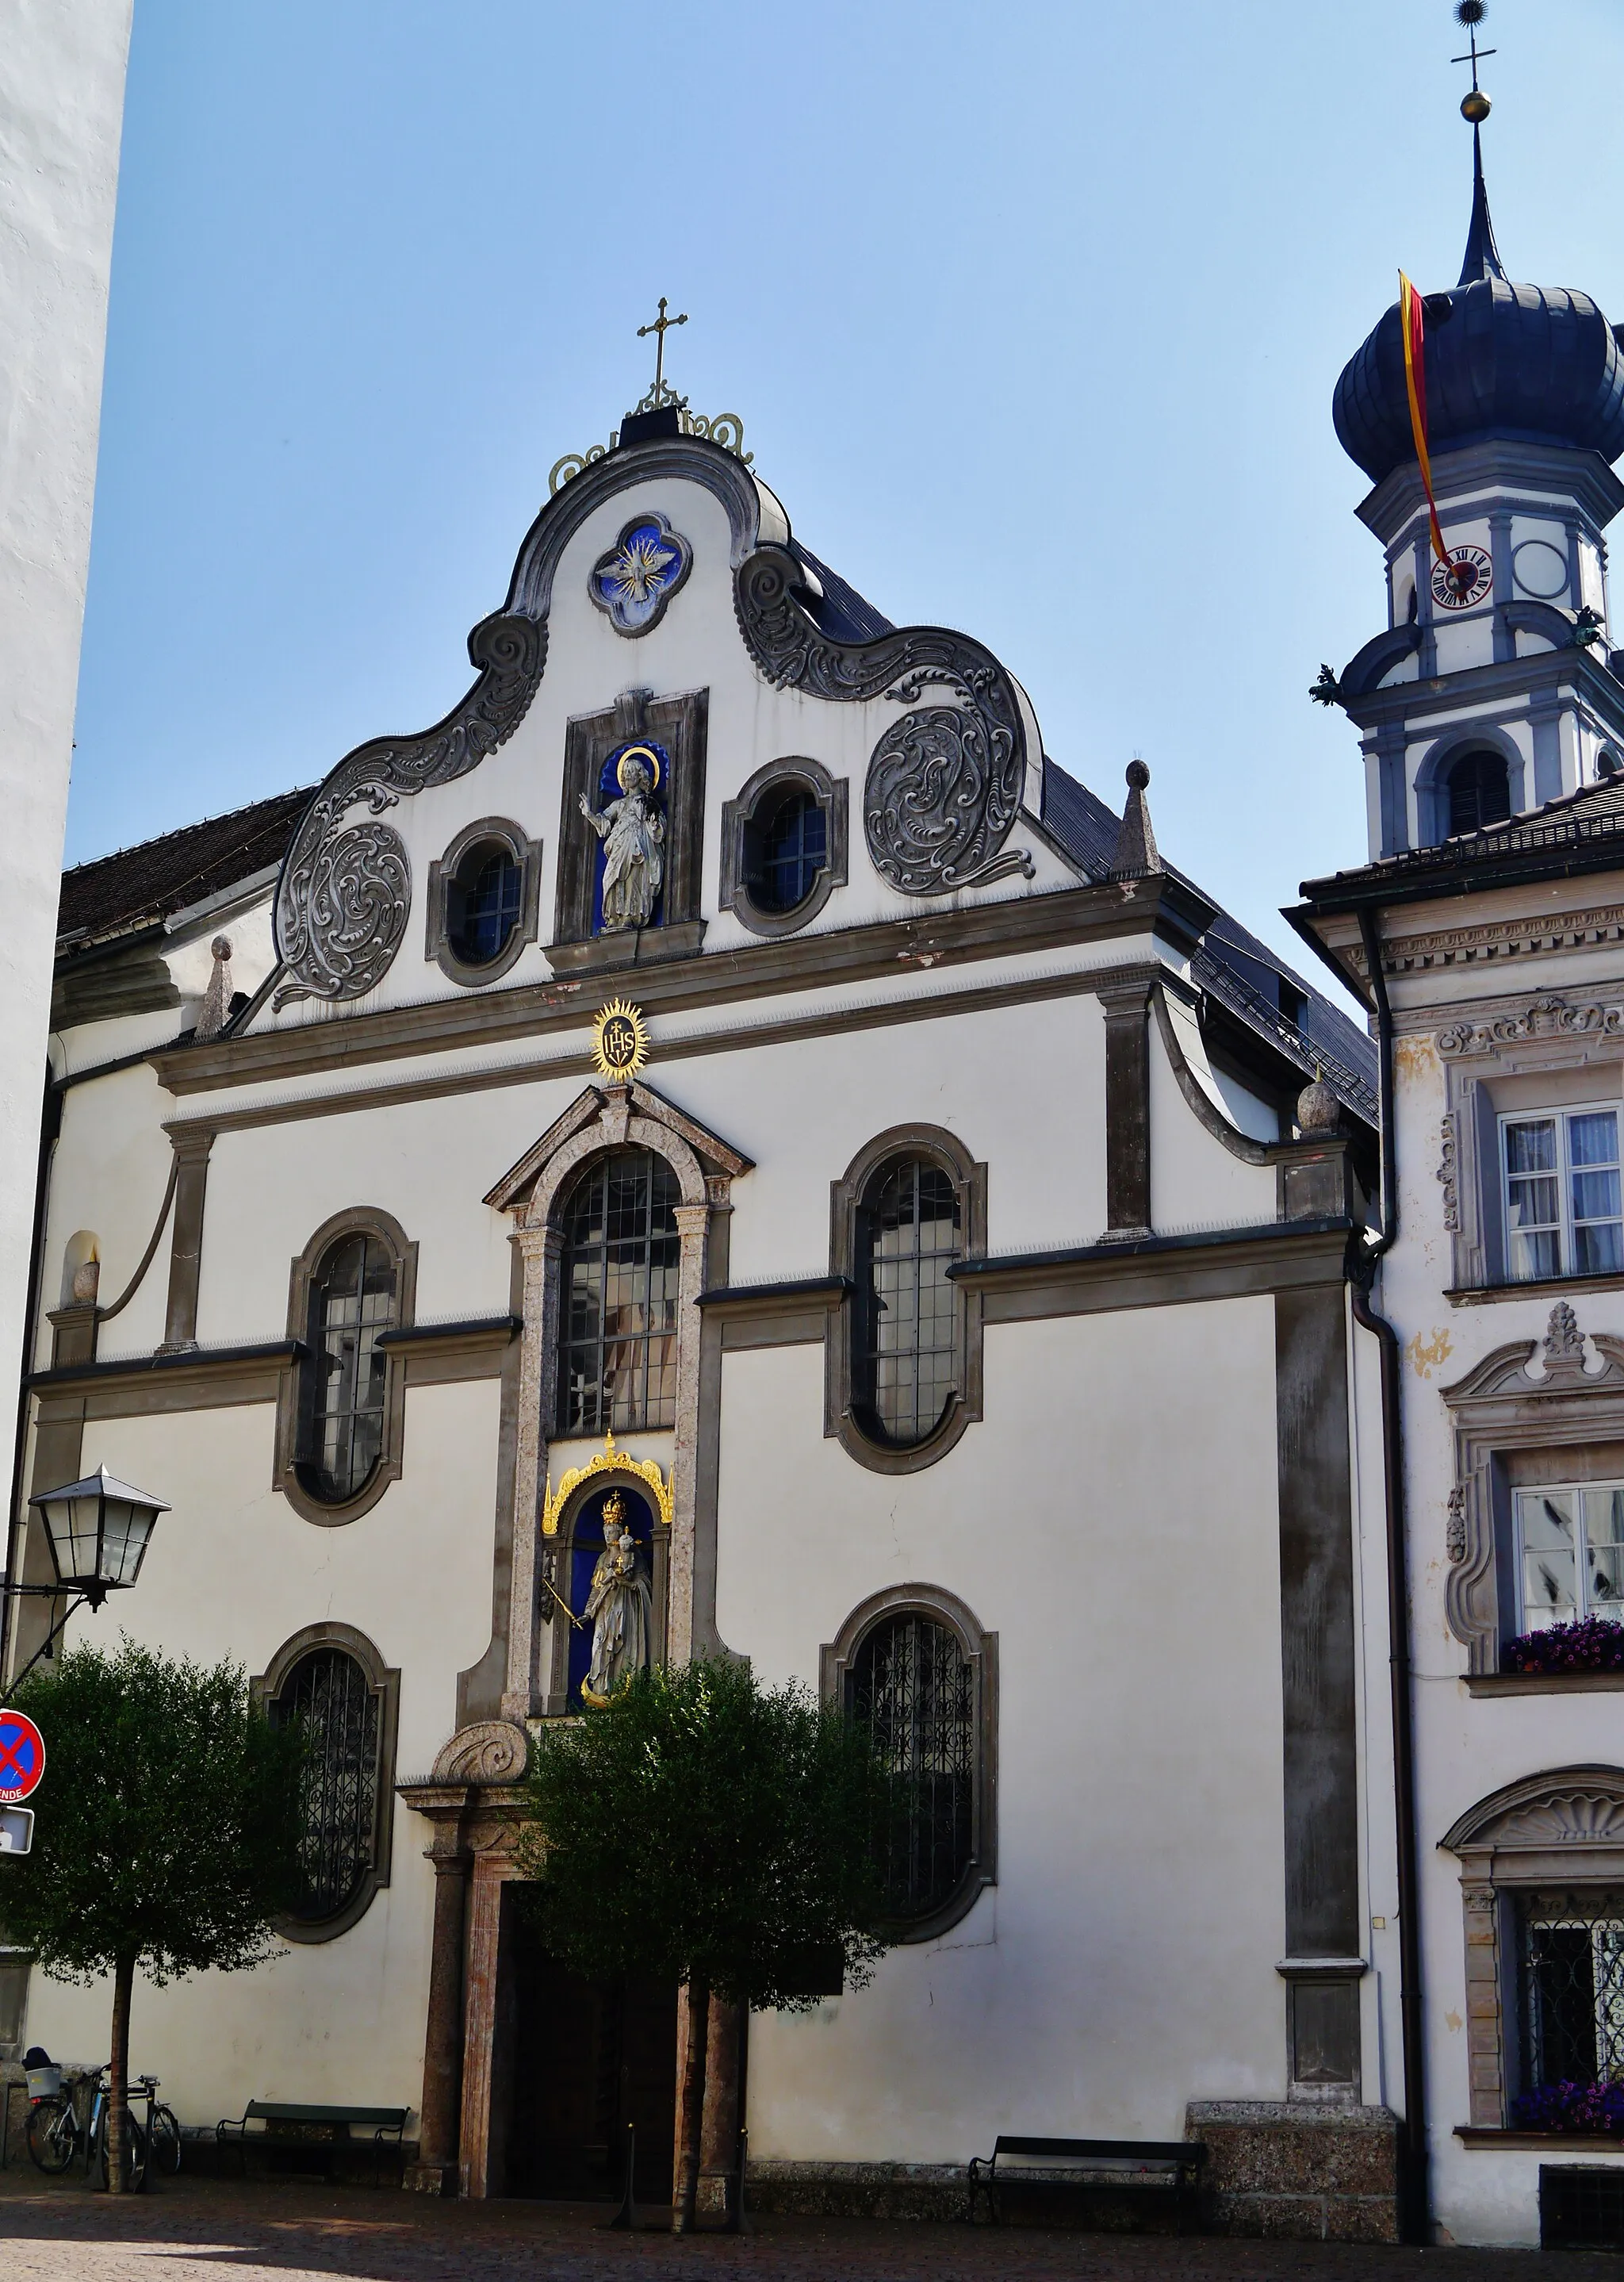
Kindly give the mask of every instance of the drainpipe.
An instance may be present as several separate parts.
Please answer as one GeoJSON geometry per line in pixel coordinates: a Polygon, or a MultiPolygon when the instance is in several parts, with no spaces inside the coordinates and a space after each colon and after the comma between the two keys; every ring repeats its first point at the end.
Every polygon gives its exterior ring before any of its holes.
{"type": "Polygon", "coordinates": [[[1393,1099],[1393,1026],[1375,918],[1367,906],[1359,912],[1361,935],[1377,1013],[1381,1229],[1373,1240],[1357,1242],[1351,1261],[1354,1320],[1375,1336],[1380,1344],[1388,1572],[1391,1717],[1394,1750],[1400,1960],[1400,2002],[1404,2114],[1401,2144],[1400,2232],[1405,2241],[1426,2244],[1432,2240],[1414,1769],[1412,1689],[1401,1403],[1401,1354],[1396,1331],[1370,1306],[1370,1292],[1378,1264],[1396,1240],[1398,1209],[1393,1099]]]}

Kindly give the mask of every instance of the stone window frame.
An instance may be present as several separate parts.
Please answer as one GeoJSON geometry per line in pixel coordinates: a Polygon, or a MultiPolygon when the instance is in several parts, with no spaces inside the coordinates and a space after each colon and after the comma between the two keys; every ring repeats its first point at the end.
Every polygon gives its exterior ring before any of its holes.
{"type": "Polygon", "coordinates": [[[1624,1687],[1624,1674],[1501,1675],[1500,1648],[1515,1633],[1516,1585],[1512,1479],[1536,1455],[1551,1453],[1551,1480],[1569,1479],[1573,1452],[1624,1442],[1624,1338],[1599,1331],[1589,1335],[1601,1367],[1587,1367],[1582,1333],[1571,1307],[1560,1300],[1552,1309],[1544,1339],[1526,1339],[1495,1348],[1462,1378],[1440,1390],[1454,1433],[1454,1482],[1449,1497],[1445,1609],[1450,1633],[1468,1649],[1468,1681],[1493,1681],[1508,1691],[1542,1692],[1605,1685],[1624,1687]],[[1543,1345],[1544,1367],[1537,1376],[1529,1367],[1543,1345]]]}
{"type": "Polygon", "coordinates": [[[553,929],[545,954],[555,972],[597,971],[698,954],[707,925],[701,914],[709,690],[706,687],[656,698],[646,689],[629,689],[600,712],[571,717],[566,724],[559,837],[556,844],[553,929]],[[592,926],[599,841],[579,810],[580,796],[597,808],[599,779],[607,758],[620,746],[646,739],[662,746],[670,757],[671,783],[661,790],[667,826],[662,922],[658,926],[594,935],[592,926]]]}
{"type": "Polygon", "coordinates": [[[279,1378],[273,1485],[303,1519],[321,1527],[342,1526],[369,1512],[403,1471],[406,1376],[405,1357],[389,1344],[389,1333],[407,1330],[414,1324],[418,1248],[397,1219],[381,1207],[356,1205],[332,1215],[318,1228],[290,1266],[287,1336],[297,1350],[279,1378]],[[342,1240],[358,1234],[375,1238],[390,1251],[395,1268],[395,1299],[391,1322],[383,1339],[386,1363],[383,1441],[377,1463],[359,1492],[342,1504],[329,1503],[314,1495],[301,1477],[302,1448],[313,1396],[314,1356],[310,1338],[313,1284],[327,1256],[342,1240]]]}
{"type": "Polygon", "coordinates": [[[819,1649],[819,1690],[825,1704],[844,1706],[850,1671],[864,1642],[882,1622],[897,1616],[919,1615],[953,1633],[971,1668],[976,1763],[972,1795],[972,1824],[971,1858],[953,1894],[927,1918],[900,1921],[889,1929],[898,1944],[915,1944],[935,1939],[964,1920],[986,1889],[997,1884],[998,1714],[998,1634],[985,1628],[965,1602],[945,1587],[916,1580],[882,1589],[865,1599],[850,1612],[833,1640],[819,1649]]]}
{"type": "Polygon", "coordinates": [[[460,831],[441,855],[429,863],[424,956],[452,981],[469,989],[494,982],[507,973],[538,936],[543,844],[510,819],[491,816],[478,819],[460,831]],[[506,849],[521,872],[520,916],[501,951],[491,961],[476,965],[460,959],[449,940],[449,896],[451,886],[464,858],[479,844],[494,842],[506,849]]]}
{"type": "Polygon", "coordinates": [[[1466,2016],[1470,2129],[1506,2129],[1517,2005],[1512,1910],[1520,1892],[1557,1887],[1579,1890],[1624,1887],[1624,1767],[1588,1763],[1525,1776],[1489,1795],[1461,1815],[1438,1844],[1459,1861],[1465,1952],[1466,2016]]]}
{"type": "Polygon", "coordinates": [[[552,1443],[550,1396],[556,1385],[563,1237],[555,1207],[577,1168],[595,1155],[630,1145],[652,1149],[677,1171],[682,1199],[676,1210],[680,1238],[677,1423],[672,1433],[669,1582],[663,1620],[668,1654],[677,1660],[721,1650],[714,1631],[715,1560],[714,1512],[699,1527],[696,1480],[702,1463],[700,1292],[725,1281],[731,1183],[752,1169],[754,1162],[643,1083],[589,1085],[486,1194],[485,1205],[510,1215],[522,1262],[522,1323],[514,1455],[513,1540],[507,1593],[502,1719],[521,1722],[541,1714],[549,1700],[553,1603],[544,1584],[545,1536],[540,1525],[552,1443]]]}
{"type": "Polygon", "coordinates": [[[1525,784],[1533,773],[1527,757],[1509,730],[1493,719],[1457,724],[1436,737],[1426,750],[1415,775],[1419,846],[1442,846],[1450,836],[1450,775],[1456,763],[1471,751],[1491,751],[1506,763],[1511,819],[1514,819],[1533,803],[1524,799],[1525,784]]]}
{"type": "MultiPolygon", "coordinates": [[[[550,1604],[552,1589],[559,1591],[568,1599],[568,1575],[576,1524],[586,1507],[606,1491],[620,1486],[636,1494],[646,1507],[653,1507],[649,1557],[653,1622],[650,1644],[650,1665],[659,1668],[667,1661],[671,1526],[664,1522],[647,1480],[630,1466],[603,1466],[576,1488],[558,1517],[555,1533],[545,1538],[542,1553],[542,1579],[550,1604]]],[[[551,1657],[543,1657],[548,1681],[537,1716],[548,1719],[573,1716],[568,1712],[568,1659],[571,1626],[561,1622],[550,1624],[551,1657]]]]}
{"type": "Polygon", "coordinates": [[[371,1865],[356,1892],[339,1912],[318,1921],[279,1916],[275,1928],[282,1938],[296,1945],[313,1945],[336,1939],[360,1921],[380,1889],[391,1883],[400,1670],[388,1665],[370,1638],[353,1626],[325,1619],[305,1626],[285,1641],[269,1659],[265,1672],[250,1680],[251,1698],[267,1713],[280,1696],[298,1664],[319,1649],[338,1649],[357,1663],[378,1704],[378,1763],[371,1865]]]}
{"type": "Polygon", "coordinates": [[[750,775],[735,796],[723,803],[720,910],[731,911],[742,926],[759,937],[777,938],[800,931],[820,914],[835,889],[848,884],[848,784],[833,777],[823,765],[803,755],[772,759],[750,775]],[[790,911],[774,912],[762,910],[751,900],[746,883],[746,834],[767,798],[791,788],[808,792],[824,816],[826,862],[811,893],[790,911]]]}
{"type": "Polygon", "coordinates": [[[1467,1009],[1433,1038],[1444,1075],[1445,1103],[1437,1177],[1442,1190],[1442,1220],[1451,1246],[1451,1296],[1489,1291],[1521,1295],[1559,1292],[1573,1287],[1624,1289],[1624,1273],[1512,1282],[1505,1275],[1500,1122],[1504,1115],[1535,1114],[1604,1099],[1624,1114],[1624,1005],[1547,993],[1493,1007],[1467,1009]]]}
{"type": "Polygon", "coordinates": [[[954,1133],[940,1126],[909,1123],[891,1128],[870,1139],[831,1190],[831,1275],[843,1284],[842,1297],[825,1333],[825,1437],[838,1440],[848,1455],[870,1471],[888,1475],[909,1474],[936,1463],[955,1447],[969,1425],[982,1418],[984,1325],[982,1296],[971,1279],[949,1275],[955,1302],[962,1384],[933,1432],[920,1443],[904,1447],[879,1443],[864,1432],[854,1411],[854,1347],[858,1324],[856,1300],[857,1214],[864,1195],[878,1172],[892,1159],[918,1155],[934,1162],[953,1182],[959,1203],[963,1263],[986,1257],[987,1169],[954,1133]]]}

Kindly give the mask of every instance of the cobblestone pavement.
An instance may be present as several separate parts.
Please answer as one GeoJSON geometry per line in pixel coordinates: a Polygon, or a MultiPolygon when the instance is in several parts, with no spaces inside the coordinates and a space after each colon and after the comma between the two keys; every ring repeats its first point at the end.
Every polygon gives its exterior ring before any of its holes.
{"type": "Polygon", "coordinates": [[[151,2195],[114,2202],[77,2180],[54,2182],[16,2169],[0,2173],[0,2273],[6,2282],[800,2282],[828,2276],[853,2282],[1620,2282],[1624,2268],[1613,2256],[1184,2239],[917,2224],[767,2218],[746,2238],[705,2235],[677,2241],[652,2227],[633,2236],[600,2232],[603,2210],[511,2201],[476,2205],[411,2199],[399,2193],[298,2182],[244,2183],[181,2178],[151,2195]]]}

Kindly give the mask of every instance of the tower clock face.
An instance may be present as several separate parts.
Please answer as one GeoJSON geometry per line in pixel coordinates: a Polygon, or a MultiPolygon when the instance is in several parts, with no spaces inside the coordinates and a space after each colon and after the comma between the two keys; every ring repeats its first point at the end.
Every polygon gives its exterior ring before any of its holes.
{"type": "Polygon", "coordinates": [[[1461,610],[1486,599],[1492,583],[1492,565],[1489,555],[1481,547],[1469,546],[1454,549],[1447,564],[1435,561],[1431,573],[1431,592],[1435,603],[1442,609],[1461,610]]]}

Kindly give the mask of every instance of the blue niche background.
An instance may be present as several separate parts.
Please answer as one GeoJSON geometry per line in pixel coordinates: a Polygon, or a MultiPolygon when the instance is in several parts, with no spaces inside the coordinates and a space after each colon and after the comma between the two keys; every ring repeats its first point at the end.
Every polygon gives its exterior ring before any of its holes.
{"type": "MultiPolygon", "coordinates": [[[[653,1511],[641,1493],[629,1483],[612,1481],[589,1501],[576,1517],[571,1541],[568,1600],[573,1615],[584,1616],[594,1570],[603,1548],[603,1507],[609,1495],[619,1494],[625,1506],[625,1522],[638,1549],[645,1573],[652,1573],[651,1550],[653,1525],[653,1511]]],[[[570,1711],[581,1710],[581,1688],[591,1665],[592,1627],[584,1625],[571,1627],[567,1702],[570,1711]]]]}
{"type": "MultiPolygon", "coordinates": [[[[623,757],[632,750],[653,754],[658,764],[658,777],[651,804],[669,822],[661,887],[649,925],[664,925],[666,887],[669,878],[670,850],[669,835],[670,762],[666,748],[652,739],[641,738],[616,747],[602,765],[594,804],[599,815],[610,803],[623,796],[617,772],[623,757]]],[[[605,844],[593,834],[595,844],[592,930],[594,936],[601,934],[603,926],[602,894],[607,853],[605,844]]]]}

